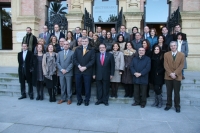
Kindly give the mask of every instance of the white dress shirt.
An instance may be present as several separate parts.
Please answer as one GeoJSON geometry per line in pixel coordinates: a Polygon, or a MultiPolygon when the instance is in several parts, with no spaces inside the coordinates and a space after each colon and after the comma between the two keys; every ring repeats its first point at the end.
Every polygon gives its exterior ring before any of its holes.
{"type": "Polygon", "coordinates": [[[27,50],[25,51],[23,51],[23,60],[25,61],[26,56],[27,54],[27,50]]]}
{"type": "Polygon", "coordinates": [[[177,52],[176,50],[176,52],[172,52],[172,56],[176,56],[177,52]]]}
{"type": "Polygon", "coordinates": [[[183,41],[181,40],[177,40],[178,44],[178,49],[177,49],[180,53],[181,51],[181,46],[183,41]]]}
{"type": "Polygon", "coordinates": [[[55,32],[55,36],[57,37],[57,40],[59,40],[60,34],[60,32],[55,32]]]}

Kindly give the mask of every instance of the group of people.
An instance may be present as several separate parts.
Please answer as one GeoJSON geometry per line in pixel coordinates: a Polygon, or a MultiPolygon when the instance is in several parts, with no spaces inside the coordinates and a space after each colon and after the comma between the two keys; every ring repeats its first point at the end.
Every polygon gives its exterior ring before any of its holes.
{"type": "Polygon", "coordinates": [[[188,46],[186,34],[182,33],[180,25],[176,25],[174,34],[169,35],[167,27],[162,27],[162,35],[157,36],[155,27],[151,29],[147,26],[144,27],[144,34],[139,33],[137,27],[132,27],[132,34],[127,33],[125,25],[121,25],[119,34],[113,27],[110,31],[102,30],[101,27],[97,27],[96,33],[77,27],[76,26],[74,35],[70,30],[65,34],[60,31],[58,24],[54,24],[54,33],[48,33],[48,26],[43,26],[43,33],[39,34],[38,40],[31,32],[31,28],[27,27],[26,31],[27,33],[22,42],[22,51],[18,53],[19,70],[19,78],[21,85],[21,95],[20,99],[26,98],[25,85],[26,80],[28,84],[28,94],[32,100],[33,98],[33,86],[37,87],[37,95],[36,100],[43,100],[44,83],[48,90],[50,102],[56,102],[56,98],[55,95],[57,86],[60,86],[61,92],[61,98],[58,102],[58,105],[66,101],[68,105],[72,103],[72,88],[74,81],[78,107],[84,102],[85,106],[89,105],[91,93],[91,86],[92,82],[96,81],[97,95],[97,101],[94,105],[104,104],[108,106],[109,95],[112,98],[117,98],[118,89],[121,84],[124,87],[125,91],[124,97],[134,97],[134,102],[132,106],[140,105],[143,109],[145,107],[147,98],[149,93],[149,87],[151,83],[155,92],[155,101],[152,106],[160,108],[162,107],[162,86],[165,80],[167,88],[167,102],[165,110],[169,110],[172,105],[172,92],[174,89],[175,95],[175,104],[176,112],[180,112],[180,92],[181,80],[185,78],[183,69],[186,68],[186,58],[188,55],[188,46]],[[85,93],[85,99],[82,98],[82,94],[83,88],[85,93]]]}

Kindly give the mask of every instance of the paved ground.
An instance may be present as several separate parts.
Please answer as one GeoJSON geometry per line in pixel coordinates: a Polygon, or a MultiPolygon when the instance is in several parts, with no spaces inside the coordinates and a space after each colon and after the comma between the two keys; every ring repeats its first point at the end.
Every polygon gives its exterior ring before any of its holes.
{"type": "Polygon", "coordinates": [[[107,107],[103,105],[96,106],[93,102],[87,107],[83,105],[79,106],[78,107],[74,101],[70,106],[65,103],[59,105],[55,103],[49,103],[47,98],[43,101],[30,100],[27,98],[22,100],[18,100],[17,97],[0,96],[0,132],[3,133],[96,133],[103,133],[107,132],[112,133],[200,133],[200,107],[190,106],[182,106],[181,113],[176,113],[173,107],[170,111],[164,111],[164,107],[160,109],[154,108],[148,105],[143,109],[138,106],[133,107],[129,104],[111,104],[107,107]]]}

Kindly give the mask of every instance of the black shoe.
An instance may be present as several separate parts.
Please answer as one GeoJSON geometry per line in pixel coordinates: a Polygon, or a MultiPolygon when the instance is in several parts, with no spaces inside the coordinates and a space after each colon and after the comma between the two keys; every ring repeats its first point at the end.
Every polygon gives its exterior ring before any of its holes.
{"type": "Polygon", "coordinates": [[[133,96],[134,95],[129,95],[129,98],[132,98],[133,96]]]}
{"type": "Polygon", "coordinates": [[[98,105],[102,103],[103,102],[98,101],[94,104],[97,105],[98,105]]]}
{"type": "Polygon", "coordinates": [[[26,96],[22,96],[17,99],[20,100],[26,98],[26,96]]]}
{"type": "Polygon", "coordinates": [[[165,110],[168,111],[171,107],[165,107],[164,111],[165,110]]]}
{"type": "Polygon", "coordinates": [[[176,112],[179,113],[180,113],[180,108],[176,108],[176,112]]]}
{"type": "Polygon", "coordinates": [[[125,93],[124,97],[128,97],[130,95],[126,94],[125,93]]]}
{"type": "Polygon", "coordinates": [[[141,105],[141,108],[144,108],[145,106],[146,105],[141,105]]]}
{"type": "Polygon", "coordinates": [[[133,103],[132,106],[136,106],[141,104],[133,103]]]}
{"type": "Polygon", "coordinates": [[[30,96],[30,100],[33,100],[35,98],[31,97],[30,96]]]}
{"type": "Polygon", "coordinates": [[[79,107],[82,103],[82,101],[78,101],[77,104],[79,107]]]}
{"type": "Polygon", "coordinates": [[[40,100],[40,96],[37,96],[36,100],[40,100]]]}
{"type": "Polygon", "coordinates": [[[85,106],[88,106],[89,104],[89,102],[85,102],[85,106]]]}
{"type": "Polygon", "coordinates": [[[104,104],[105,106],[109,106],[108,102],[105,102],[104,104]]]}
{"type": "Polygon", "coordinates": [[[40,100],[43,100],[43,96],[42,97],[41,95],[40,100]]]}

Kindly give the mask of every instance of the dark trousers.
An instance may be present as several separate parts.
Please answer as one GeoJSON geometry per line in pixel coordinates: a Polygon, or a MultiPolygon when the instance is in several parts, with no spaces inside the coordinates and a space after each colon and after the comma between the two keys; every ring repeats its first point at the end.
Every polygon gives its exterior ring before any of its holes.
{"type": "Polygon", "coordinates": [[[155,94],[158,95],[160,95],[162,92],[162,85],[153,85],[155,94]]]}
{"type": "MultiPolygon", "coordinates": [[[[21,95],[25,97],[26,95],[26,88],[25,84],[26,80],[26,76],[24,75],[23,74],[20,85],[21,89],[21,95]]],[[[31,78],[28,84],[28,95],[31,97],[33,97],[33,88],[31,80],[31,78]]]]}
{"type": "Polygon", "coordinates": [[[99,102],[102,102],[107,103],[109,98],[109,92],[110,88],[109,90],[110,82],[109,80],[96,80],[97,94],[97,98],[99,102]]]}
{"type": "Polygon", "coordinates": [[[145,107],[146,103],[146,95],[147,85],[138,84],[134,84],[134,99],[136,104],[144,105],[145,107]]]}
{"type": "Polygon", "coordinates": [[[181,81],[173,80],[165,80],[166,85],[167,89],[167,102],[166,106],[169,107],[173,106],[172,105],[172,93],[174,89],[174,98],[175,108],[180,108],[180,93],[181,81]]]}
{"type": "Polygon", "coordinates": [[[132,97],[133,95],[133,84],[123,84],[123,85],[125,89],[125,95],[132,97]]]}
{"type": "Polygon", "coordinates": [[[82,96],[81,97],[82,93],[82,82],[84,82],[85,92],[85,100],[84,100],[85,102],[89,102],[91,94],[91,85],[92,77],[91,75],[77,74],[75,76],[76,84],[76,88],[77,100],[79,101],[83,101],[82,96]]]}
{"type": "Polygon", "coordinates": [[[42,81],[37,81],[37,87],[36,85],[37,90],[37,94],[38,96],[43,98],[43,94],[44,86],[44,82],[42,81]]]}
{"type": "Polygon", "coordinates": [[[116,97],[117,97],[117,95],[119,84],[118,82],[111,82],[111,96],[116,97]]]}

